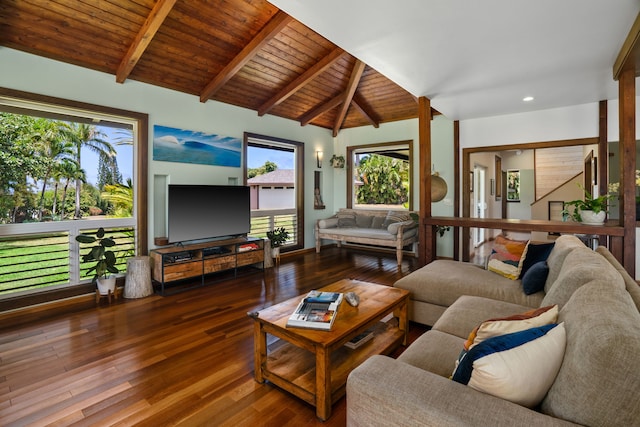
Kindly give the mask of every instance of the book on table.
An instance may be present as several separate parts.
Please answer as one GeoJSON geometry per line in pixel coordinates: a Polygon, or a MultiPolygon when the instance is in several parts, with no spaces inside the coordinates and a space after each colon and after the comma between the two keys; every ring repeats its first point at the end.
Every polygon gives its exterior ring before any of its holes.
{"type": "Polygon", "coordinates": [[[287,322],[287,327],[295,327],[324,330],[330,330],[336,318],[338,308],[343,298],[342,293],[325,292],[311,291],[306,297],[301,300],[293,314],[289,318],[287,322]]]}

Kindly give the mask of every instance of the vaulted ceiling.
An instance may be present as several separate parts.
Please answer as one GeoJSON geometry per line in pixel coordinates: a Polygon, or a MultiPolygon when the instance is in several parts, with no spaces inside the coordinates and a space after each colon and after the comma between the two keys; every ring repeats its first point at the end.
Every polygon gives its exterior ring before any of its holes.
{"type": "Polygon", "coordinates": [[[369,66],[264,0],[1,0],[0,5],[0,45],[110,74],[121,84],[134,80],[194,95],[194,102],[218,101],[254,110],[260,115],[270,114],[329,129],[336,136],[340,129],[363,126],[377,126],[381,123],[417,117],[418,105],[414,96],[369,66]]]}

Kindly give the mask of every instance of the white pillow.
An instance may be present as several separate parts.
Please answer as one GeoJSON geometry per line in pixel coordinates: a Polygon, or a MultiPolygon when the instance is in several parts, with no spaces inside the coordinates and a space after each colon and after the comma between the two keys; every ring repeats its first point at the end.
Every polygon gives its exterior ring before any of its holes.
{"type": "Polygon", "coordinates": [[[564,323],[548,325],[514,333],[489,338],[462,355],[457,366],[452,379],[480,391],[530,408],[538,405],[542,400],[555,380],[563,360],[566,343],[566,335],[564,323]]]}

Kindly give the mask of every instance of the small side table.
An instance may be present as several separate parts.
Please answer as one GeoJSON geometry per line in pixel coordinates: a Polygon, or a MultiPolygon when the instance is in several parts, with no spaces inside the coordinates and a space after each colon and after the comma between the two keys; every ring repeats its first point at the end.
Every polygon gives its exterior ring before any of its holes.
{"type": "Polygon", "coordinates": [[[151,279],[150,257],[146,256],[135,256],[137,257],[132,257],[127,260],[127,270],[124,289],[124,298],[142,298],[153,294],[153,289],[151,279]]]}

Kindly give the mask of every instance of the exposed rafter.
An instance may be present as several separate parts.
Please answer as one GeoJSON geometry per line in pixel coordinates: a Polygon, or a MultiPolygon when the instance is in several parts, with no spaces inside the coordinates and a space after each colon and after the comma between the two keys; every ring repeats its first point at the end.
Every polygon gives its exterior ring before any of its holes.
{"type": "Polygon", "coordinates": [[[356,93],[353,98],[351,103],[367,120],[370,124],[376,128],[380,127],[379,126],[379,119],[373,111],[361,97],[356,93]]]}
{"type": "Polygon", "coordinates": [[[357,59],[352,71],[345,95],[344,101],[336,119],[333,129],[333,136],[336,137],[341,127],[348,110],[365,68],[366,64],[357,59]]]}
{"type": "Polygon", "coordinates": [[[316,64],[290,83],[260,107],[257,115],[262,116],[274,107],[282,102],[292,95],[314,78],[326,70],[345,54],[344,50],[337,47],[316,64]]]}
{"type": "Polygon", "coordinates": [[[332,98],[332,99],[317,107],[300,117],[299,120],[302,126],[304,126],[308,124],[316,118],[328,111],[334,108],[344,102],[345,97],[344,93],[332,98]]]}
{"type": "Polygon", "coordinates": [[[200,101],[205,102],[209,99],[249,61],[250,61],[263,46],[274,37],[287,25],[294,19],[284,12],[279,11],[247,45],[241,51],[203,90],[200,96],[200,101]]]}
{"type": "Polygon", "coordinates": [[[177,0],[158,0],[142,26],[121,62],[116,73],[116,81],[121,84],[126,80],[169,13],[171,11],[177,0]]]}

